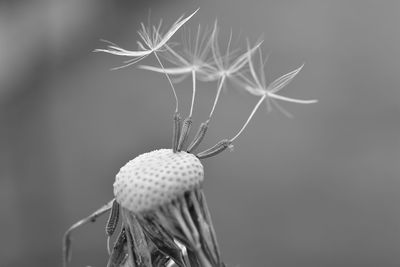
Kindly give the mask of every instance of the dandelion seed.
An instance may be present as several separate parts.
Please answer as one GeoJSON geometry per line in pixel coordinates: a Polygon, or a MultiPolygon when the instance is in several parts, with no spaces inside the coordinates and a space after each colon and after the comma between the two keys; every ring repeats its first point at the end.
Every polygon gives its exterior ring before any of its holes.
{"type": "Polygon", "coordinates": [[[179,115],[175,112],[174,116],[173,117],[173,131],[172,146],[173,152],[177,152],[178,151],[180,136],[182,135],[180,134],[181,128],[181,119],[179,115]]]}
{"type": "Polygon", "coordinates": [[[208,125],[209,121],[206,121],[200,125],[198,130],[190,145],[188,146],[187,151],[189,153],[196,149],[203,139],[208,129],[208,125]]]}
{"type": "MultiPolygon", "coordinates": [[[[165,73],[174,76],[178,76],[178,81],[181,81],[191,74],[192,78],[192,99],[189,114],[185,120],[191,120],[193,112],[196,92],[196,79],[205,80],[209,72],[207,69],[212,68],[207,58],[210,52],[212,43],[212,35],[210,38],[210,30],[206,29],[202,30],[201,26],[199,25],[196,32],[194,41],[191,40],[191,31],[187,30],[184,35],[183,40],[183,52],[181,53],[176,51],[171,46],[167,45],[163,55],[168,61],[177,66],[178,67],[166,68],[161,68],[144,65],[138,66],[140,68],[160,73],[165,73]]],[[[186,138],[185,134],[183,137],[186,138]]]]}
{"type": "Polygon", "coordinates": [[[208,58],[213,41],[213,35],[211,30],[207,29],[202,30],[201,26],[199,25],[193,42],[191,39],[191,31],[187,30],[184,35],[183,40],[183,52],[181,53],[176,51],[171,46],[167,45],[163,55],[167,60],[178,67],[166,68],[161,68],[143,65],[138,67],[155,72],[164,73],[174,76],[178,76],[179,81],[181,81],[189,75],[192,75],[192,99],[189,114],[186,119],[182,129],[182,133],[178,148],[178,151],[180,151],[189,133],[195,101],[196,91],[196,83],[197,79],[202,81],[207,80],[211,69],[213,68],[208,58]]]}
{"type": "Polygon", "coordinates": [[[116,68],[122,68],[127,67],[138,62],[146,57],[152,53],[159,51],[163,48],[174,34],[195,14],[196,14],[199,8],[186,18],[181,17],[175,22],[165,34],[160,33],[162,22],[161,20],[158,27],[154,27],[146,26],[141,22],[141,30],[137,31],[143,42],[138,41],[139,50],[137,51],[128,50],[124,49],[113,43],[108,41],[104,41],[109,44],[106,49],[95,49],[94,52],[103,52],[115,55],[128,57],[132,58],[125,62],[127,64],[116,68]]]}
{"type": "Polygon", "coordinates": [[[177,151],[181,151],[184,144],[187,138],[191,128],[192,122],[192,121],[191,117],[188,117],[188,118],[184,120],[181,132],[181,135],[179,140],[178,147],[177,151]]]}
{"type": "Polygon", "coordinates": [[[190,39],[192,35],[190,29],[184,30],[182,45],[175,48],[170,45],[166,45],[162,55],[167,61],[174,65],[174,67],[164,68],[164,69],[157,67],[145,65],[140,65],[139,68],[140,68],[160,73],[167,73],[170,75],[177,76],[179,81],[181,81],[188,76],[192,75],[193,71],[196,73],[197,77],[200,81],[208,80],[207,76],[209,75],[210,71],[209,69],[213,69],[211,59],[209,56],[213,40],[212,30],[208,29],[202,29],[199,24],[194,40],[190,39]],[[179,48],[181,52],[176,49],[179,48]]]}
{"type": "Polygon", "coordinates": [[[218,31],[217,21],[214,25],[213,36],[213,40],[212,53],[216,69],[214,73],[210,73],[209,78],[211,80],[218,80],[218,86],[216,95],[209,116],[209,120],[211,119],[220,96],[221,91],[227,79],[234,79],[242,73],[245,66],[249,58],[256,49],[261,45],[263,41],[258,42],[256,45],[244,53],[239,55],[237,51],[231,51],[232,31],[230,33],[228,41],[226,46],[226,50],[223,56],[218,41],[218,31]]]}
{"type": "MultiPolygon", "coordinates": [[[[254,95],[260,96],[259,100],[253,109],[250,115],[242,127],[239,131],[234,137],[229,140],[232,142],[239,137],[250,121],[261,104],[265,100],[269,100],[274,101],[275,99],[290,102],[302,104],[310,104],[318,102],[318,100],[305,100],[297,99],[286,97],[276,94],[279,91],[284,87],[290,83],[293,79],[300,71],[303,68],[304,64],[298,68],[278,78],[271,83],[267,87],[263,66],[263,62],[259,76],[256,72],[250,54],[249,57],[249,67],[251,75],[253,79],[252,81],[248,79],[243,75],[241,76],[245,81],[243,85],[247,91],[254,95]]],[[[275,102],[273,102],[284,114],[289,114],[275,102]]]]}
{"type": "MultiPolygon", "coordinates": [[[[137,31],[143,42],[138,41],[139,51],[133,51],[124,49],[111,42],[107,41],[105,42],[109,43],[107,49],[95,49],[94,52],[103,52],[115,55],[128,57],[132,58],[124,62],[125,64],[119,67],[113,68],[114,70],[124,68],[134,64],[140,61],[146,57],[153,53],[156,58],[162,69],[165,69],[160,59],[157,54],[157,52],[162,50],[163,48],[174,34],[195,14],[196,14],[199,9],[198,9],[186,18],[180,17],[171,27],[164,35],[160,33],[162,22],[161,20],[158,27],[152,26],[154,27],[146,26],[141,22],[141,30],[137,31]]],[[[178,113],[178,100],[177,96],[176,91],[167,73],[164,72],[166,76],[173,91],[174,96],[175,100],[175,112],[178,113]]]]}
{"type": "Polygon", "coordinates": [[[227,139],[223,139],[225,140],[222,140],[212,147],[204,151],[203,151],[196,155],[199,159],[202,159],[214,156],[220,153],[226,149],[228,148],[232,148],[232,143],[233,141],[227,139]]]}

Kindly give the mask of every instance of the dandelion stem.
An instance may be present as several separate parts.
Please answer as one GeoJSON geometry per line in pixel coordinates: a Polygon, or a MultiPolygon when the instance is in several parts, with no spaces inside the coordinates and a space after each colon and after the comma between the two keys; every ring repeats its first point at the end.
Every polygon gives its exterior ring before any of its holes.
{"type": "Polygon", "coordinates": [[[244,130],[250,121],[261,104],[267,96],[267,94],[264,94],[257,103],[253,109],[250,115],[245,123],[239,131],[234,137],[230,139],[230,142],[232,142],[239,137],[239,136],[244,130]]]}
{"type": "Polygon", "coordinates": [[[99,209],[97,210],[87,217],[77,222],[70,227],[66,232],[63,237],[63,267],[67,267],[67,266],[71,259],[71,237],[72,233],[75,229],[88,223],[95,222],[98,217],[99,217],[111,209],[114,201],[114,199],[113,199],[99,209]]]}
{"type": "Polygon", "coordinates": [[[164,73],[168,80],[172,89],[174,95],[175,101],[175,113],[178,113],[179,106],[178,105],[178,98],[176,92],[176,91],[171,80],[169,76],[166,72],[164,67],[155,50],[154,53],[154,54],[157,60],[164,71],[164,73]]]}
{"type": "Polygon", "coordinates": [[[223,75],[220,81],[217,91],[217,93],[214,100],[213,106],[209,115],[209,120],[210,120],[213,114],[217,103],[222,89],[222,87],[226,77],[227,76],[223,75]]]}

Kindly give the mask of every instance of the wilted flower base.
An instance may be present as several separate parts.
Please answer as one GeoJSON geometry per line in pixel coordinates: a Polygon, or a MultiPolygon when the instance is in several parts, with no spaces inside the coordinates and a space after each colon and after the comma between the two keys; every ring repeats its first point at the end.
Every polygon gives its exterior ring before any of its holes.
{"type": "Polygon", "coordinates": [[[221,261],[216,237],[204,195],[201,189],[199,188],[185,194],[177,199],[156,209],[147,212],[135,213],[121,207],[122,223],[122,229],[119,236],[116,241],[107,266],[122,266],[126,267],[131,266],[139,266],[143,267],[154,266],[204,267],[225,266],[221,261]]]}

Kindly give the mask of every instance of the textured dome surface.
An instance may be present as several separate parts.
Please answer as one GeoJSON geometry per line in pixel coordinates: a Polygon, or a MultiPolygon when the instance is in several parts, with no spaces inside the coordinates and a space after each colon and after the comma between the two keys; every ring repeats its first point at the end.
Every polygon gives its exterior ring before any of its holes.
{"type": "Polygon", "coordinates": [[[172,149],[162,149],[142,154],[130,161],[126,165],[122,167],[117,175],[114,184],[114,194],[117,201],[121,206],[133,212],[140,212],[153,209],[159,206],[169,202],[200,185],[204,178],[203,166],[198,158],[192,154],[185,152],[179,152],[173,153],[172,149]]]}

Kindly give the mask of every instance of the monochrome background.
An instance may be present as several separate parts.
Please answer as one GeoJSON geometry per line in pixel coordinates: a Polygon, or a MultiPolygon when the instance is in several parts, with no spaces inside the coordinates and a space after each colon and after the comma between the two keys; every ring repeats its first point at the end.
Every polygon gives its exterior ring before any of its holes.
{"type": "MultiPolygon", "coordinates": [[[[311,105],[281,104],[295,116],[291,120],[276,110],[267,114],[264,106],[237,141],[234,150],[204,161],[206,179],[204,187],[226,266],[317,267],[387,267],[400,265],[400,1],[286,0],[281,1],[233,0],[108,1],[104,0],[41,0],[35,1],[0,1],[0,267],[61,266],[61,239],[65,230],[76,221],[92,212],[113,197],[112,185],[118,169],[129,160],[144,152],[171,145],[173,98],[165,76],[131,67],[116,71],[108,70],[122,63],[122,58],[91,52],[96,48],[105,46],[99,39],[107,39],[127,48],[136,49],[138,23],[147,21],[150,9],[153,24],[161,19],[168,24],[200,7],[188,26],[211,25],[217,17],[225,37],[231,29],[238,44],[245,45],[245,37],[253,41],[263,36],[263,52],[270,55],[267,67],[267,77],[271,80],[294,69],[305,61],[305,67],[290,85],[282,91],[282,95],[306,99],[318,99],[319,103],[311,105]]],[[[203,148],[207,148],[221,139],[233,136],[246,119],[257,99],[239,91],[227,89],[218,106],[203,148]]],[[[104,266],[107,258],[104,229],[105,217],[96,223],[79,229],[74,236],[72,266],[104,266]]],[[[195,110],[195,127],[204,120],[211,105],[216,88],[213,84],[199,84],[195,110]]],[[[187,112],[190,99],[190,80],[177,86],[183,114],[187,112]]],[[[146,64],[156,64],[150,57],[146,64]]]]}

